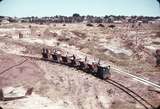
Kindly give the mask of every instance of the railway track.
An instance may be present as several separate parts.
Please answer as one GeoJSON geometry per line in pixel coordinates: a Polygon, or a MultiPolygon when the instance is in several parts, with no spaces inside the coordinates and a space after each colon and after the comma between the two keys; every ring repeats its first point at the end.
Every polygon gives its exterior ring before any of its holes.
{"type": "MultiPolygon", "coordinates": [[[[123,85],[119,83],[112,79],[108,79],[106,80],[101,80],[104,81],[106,83],[107,83],[111,84],[124,92],[140,104],[146,109],[156,109],[155,107],[146,100],[139,95],[135,92],[123,85]]],[[[113,66],[112,70],[119,71],[120,71],[119,73],[127,74],[125,75],[132,77],[133,79],[133,77],[137,79],[138,81],[147,84],[145,83],[152,85],[153,87],[157,87],[157,85],[155,85],[155,84],[151,82],[141,78],[133,75],[131,74],[129,74],[125,72],[123,72],[118,69],[114,67],[113,66]]],[[[36,60],[40,60],[47,61],[39,57],[27,56],[21,56],[23,57],[32,59],[36,60]]],[[[53,62],[50,60],[49,60],[49,61],[53,62]]]]}
{"type": "Polygon", "coordinates": [[[157,109],[155,107],[142,97],[135,92],[123,85],[119,83],[114,80],[110,79],[106,79],[108,80],[104,80],[104,82],[109,83],[121,90],[132,98],[140,104],[146,109],[157,109]]]}
{"type": "Polygon", "coordinates": [[[160,91],[160,85],[156,84],[157,83],[152,82],[140,77],[136,76],[132,74],[127,71],[122,70],[113,66],[113,68],[111,65],[111,70],[112,70],[120,74],[122,74],[130,77],[135,80],[140,82],[146,85],[149,85],[155,88],[158,88],[160,91]]]}
{"type": "Polygon", "coordinates": [[[28,59],[25,59],[25,60],[19,63],[8,68],[0,72],[0,76],[1,75],[6,72],[13,68],[18,66],[26,62],[28,59]]]}
{"type": "MultiPolygon", "coordinates": [[[[140,77],[136,76],[132,74],[127,71],[122,70],[113,65],[111,65],[111,70],[116,72],[117,73],[130,77],[135,80],[139,82],[145,84],[143,85],[148,85],[154,87],[154,88],[158,88],[160,91],[160,85],[159,85],[155,83],[140,77]]],[[[36,60],[41,60],[46,61],[40,57],[35,56],[21,55],[16,55],[18,56],[25,57],[23,58],[28,58],[36,60]]],[[[48,61],[53,62],[51,60],[48,61]]]]}
{"type": "MultiPolygon", "coordinates": [[[[130,89],[123,85],[119,83],[112,79],[103,80],[99,79],[102,81],[106,83],[107,83],[111,84],[124,92],[140,104],[146,109],[156,109],[155,107],[146,100],[136,93],[130,89]]],[[[133,75],[129,73],[123,71],[115,67],[112,67],[111,65],[112,70],[113,70],[121,74],[127,75],[128,76],[132,78],[133,79],[135,79],[140,82],[146,84],[146,83],[152,86],[160,89],[160,86],[154,83],[139,77],[133,75]]],[[[14,67],[15,67],[22,64],[28,60],[27,58],[35,60],[47,61],[52,62],[52,60],[45,60],[40,57],[35,56],[23,55],[18,55],[16,56],[24,57],[25,59],[24,61],[7,69],[1,72],[0,74],[2,74],[7,71],[13,68],[14,67]]]]}

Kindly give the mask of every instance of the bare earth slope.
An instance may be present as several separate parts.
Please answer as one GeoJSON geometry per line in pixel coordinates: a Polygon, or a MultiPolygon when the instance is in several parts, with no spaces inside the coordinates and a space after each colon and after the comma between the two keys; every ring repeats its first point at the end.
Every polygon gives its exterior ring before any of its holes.
{"type": "Polygon", "coordinates": [[[34,87],[34,93],[29,97],[12,101],[0,101],[0,106],[4,107],[4,109],[33,109],[37,108],[42,109],[110,109],[126,109],[130,108],[135,109],[141,109],[157,107],[160,103],[160,96],[156,89],[148,85],[139,82],[129,77],[111,71],[112,75],[111,80],[105,82],[81,71],[63,65],[31,59],[26,57],[22,57],[17,55],[23,55],[40,56],[40,51],[42,47],[55,48],[60,49],[71,54],[75,54],[77,57],[84,58],[84,56],[88,56],[92,61],[98,58],[117,66],[120,68],[125,68],[135,75],[145,78],[158,84],[160,84],[159,77],[160,79],[160,70],[154,67],[155,63],[155,60],[152,54],[156,48],[159,48],[160,44],[152,44],[159,41],[159,37],[154,36],[158,30],[157,26],[149,25],[144,25],[138,29],[130,28],[126,26],[116,25],[115,29],[106,28],[92,27],[87,27],[83,24],[69,24],[64,27],[60,24],[54,25],[17,24],[9,24],[7,25],[1,25],[0,30],[0,80],[0,88],[4,88],[10,87],[17,88],[22,87],[25,89],[29,87],[34,87]],[[141,97],[136,97],[126,91],[115,83],[117,82],[130,89],[136,94],[137,94],[141,97]],[[133,42],[132,46],[126,46],[130,40],[133,42]],[[18,34],[19,32],[23,33],[23,37],[19,38],[18,34]],[[141,45],[146,48],[142,50],[138,48],[141,45]],[[135,36],[138,36],[139,40],[135,42],[135,36]],[[146,41],[139,42],[143,39],[146,41]],[[143,97],[146,100],[142,100],[143,97]],[[28,26],[31,25],[31,28],[28,26]]]}

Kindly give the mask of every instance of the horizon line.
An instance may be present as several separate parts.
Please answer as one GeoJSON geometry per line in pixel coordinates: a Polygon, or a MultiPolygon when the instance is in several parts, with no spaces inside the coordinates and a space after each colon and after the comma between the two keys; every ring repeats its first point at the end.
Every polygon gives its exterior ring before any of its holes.
{"type": "MultiPolygon", "coordinates": [[[[14,16],[0,15],[1,16],[6,17],[10,17],[15,18],[13,17],[19,18],[32,17],[36,17],[40,18],[45,17],[53,17],[58,16],[71,17],[73,16],[73,14],[77,14],[79,13],[73,13],[72,15],[53,15],[49,16],[51,15],[37,16],[32,15],[28,16],[14,16]]],[[[138,17],[142,16],[143,17],[160,17],[160,16],[155,16],[149,15],[151,16],[147,15],[111,15],[113,14],[109,15],[101,15],[103,16],[95,15],[88,15],[90,14],[85,15],[81,15],[79,14],[81,17],[84,16],[88,16],[99,17],[112,16],[117,16],[115,17],[119,16],[130,17],[134,16],[138,17]]]]}

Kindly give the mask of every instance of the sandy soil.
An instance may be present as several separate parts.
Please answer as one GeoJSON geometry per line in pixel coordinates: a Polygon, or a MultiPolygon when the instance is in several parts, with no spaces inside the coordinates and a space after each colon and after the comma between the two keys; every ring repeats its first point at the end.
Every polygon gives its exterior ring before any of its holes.
{"type": "MultiPolygon", "coordinates": [[[[11,87],[15,88],[23,86],[22,90],[29,87],[34,87],[34,93],[30,96],[26,98],[12,101],[6,101],[4,102],[0,101],[0,105],[6,109],[33,109],[37,108],[42,109],[92,109],[126,109],[130,108],[137,109],[144,109],[145,107],[139,102],[115,85],[109,82],[105,82],[81,71],[62,65],[41,61],[31,59],[18,56],[16,55],[25,55],[40,56],[41,48],[43,47],[54,48],[62,50],[65,55],[65,53],[74,54],[83,60],[86,55],[92,61],[97,61],[99,58],[104,61],[112,64],[124,69],[131,71],[131,73],[140,77],[143,77],[160,85],[159,77],[160,79],[160,69],[155,67],[155,59],[153,55],[155,49],[160,47],[160,37],[155,36],[159,29],[158,25],[142,25],[141,27],[133,28],[132,29],[128,23],[124,26],[117,24],[115,29],[107,28],[107,23],[105,28],[97,27],[88,27],[84,24],[66,24],[66,26],[62,26],[62,24],[50,25],[23,24],[8,24],[0,27],[0,65],[0,88],[11,87]],[[23,33],[23,37],[18,36],[19,32],[23,33]],[[31,28],[28,26],[31,25],[31,28]]],[[[127,87],[142,97],[151,104],[156,107],[160,104],[160,98],[159,93],[156,92],[154,88],[134,80],[129,77],[116,73],[112,71],[112,77],[111,79],[127,87]]],[[[152,107],[146,103],[143,103],[149,108],[152,107]]]]}

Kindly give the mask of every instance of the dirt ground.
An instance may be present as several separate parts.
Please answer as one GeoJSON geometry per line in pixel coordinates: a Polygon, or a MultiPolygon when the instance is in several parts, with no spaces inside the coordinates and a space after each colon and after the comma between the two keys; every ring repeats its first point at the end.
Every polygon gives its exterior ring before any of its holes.
{"type": "Polygon", "coordinates": [[[5,88],[9,87],[16,88],[22,87],[25,89],[30,87],[34,87],[34,93],[29,97],[22,99],[10,101],[0,101],[0,105],[5,109],[33,109],[37,108],[42,109],[104,109],[126,109],[130,108],[135,109],[151,109],[160,105],[160,99],[159,90],[147,85],[141,83],[129,77],[117,73],[111,70],[112,75],[111,79],[115,82],[117,82],[128,88],[141,97],[145,99],[148,103],[141,102],[140,98],[137,99],[132,96],[115,84],[109,81],[105,82],[81,71],[62,65],[28,58],[19,56],[18,55],[40,56],[40,54],[42,47],[47,47],[50,49],[56,48],[61,50],[65,53],[74,54],[83,60],[86,55],[92,61],[97,61],[100,59],[107,63],[107,62],[129,71],[133,74],[151,81],[160,85],[160,68],[155,67],[155,61],[154,54],[156,49],[160,47],[160,36],[157,35],[160,29],[160,24],[143,24],[134,28],[131,28],[131,24],[115,24],[116,28],[108,28],[108,24],[104,24],[106,27],[96,27],[97,24],[94,24],[94,27],[88,27],[84,24],[67,24],[64,26],[61,24],[54,24],[44,25],[15,23],[17,24],[10,24],[0,25],[0,88],[5,88]],[[23,36],[19,37],[19,33],[23,33],[23,36]]]}

